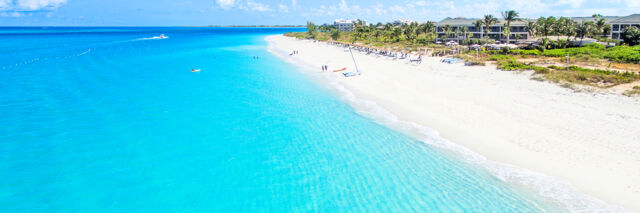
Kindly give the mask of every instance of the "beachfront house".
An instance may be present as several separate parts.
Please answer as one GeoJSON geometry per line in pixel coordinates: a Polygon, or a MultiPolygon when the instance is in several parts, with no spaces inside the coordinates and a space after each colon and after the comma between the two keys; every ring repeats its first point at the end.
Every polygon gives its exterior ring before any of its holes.
{"type": "Polygon", "coordinates": [[[627,27],[634,26],[639,28],[640,30],[640,14],[635,14],[631,15],[615,19],[611,21],[610,20],[611,30],[611,38],[614,39],[622,40],[623,36],[623,30],[627,27]]]}
{"type": "MultiPolygon", "coordinates": [[[[348,32],[353,31],[355,30],[355,26],[358,22],[360,20],[354,19],[350,20],[340,19],[335,19],[333,25],[335,29],[342,31],[346,31],[348,32]]],[[[370,24],[367,21],[361,20],[360,19],[362,26],[366,26],[370,24]]]]}
{"type": "MultiPolygon", "coordinates": [[[[505,21],[501,19],[495,24],[491,25],[487,35],[485,35],[484,30],[485,27],[476,28],[474,24],[478,19],[458,17],[456,18],[446,18],[436,24],[436,32],[439,39],[450,41],[459,41],[466,38],[473,39],[489,38],[498,41],[506,41],[507,37],[503,33],[505,21]],[[467,27],[467,33],[460,33],[459,29],[463,27],[467,27]],[[446,27],[450,27],[449,31],[446,27]]],[[[522,20],[511,22],[511,32],[510,41],[514,42],[520,40],[525,40],[531,38],[526,28],[527,22],[531,20],[522,20]]]]}

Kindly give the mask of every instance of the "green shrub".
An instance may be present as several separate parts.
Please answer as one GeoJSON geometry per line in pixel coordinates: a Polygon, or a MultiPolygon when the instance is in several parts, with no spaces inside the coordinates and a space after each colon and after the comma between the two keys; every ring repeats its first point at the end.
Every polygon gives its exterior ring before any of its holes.
{"type": "Polygon", "coordinates": [[[498,68],[502,70],[508,71],[525,70],[532,70],[537,74],[546,74],[550,72],[548,68],[536,66],[528,64],[519,63],[514,60],[503,60],[498,62],[498,68]]]}
{"type": "Polygon", "coordinates": [[[506,55],[492,55],[489,59],[489,60],[496,61],[506,61],[504,60],[511,61],[515,61],[516,59],[514,57],[506,55]]]}
{"type": "Polygon", "coordinates": [[[612,61],[620,62],[639,63],[640,63],[640,45],[636,46],[632,46],[634,47],[626,46],[618,46],[607,49],[609,50],[604,54],[604,58],[606,58],[612,61]]]}

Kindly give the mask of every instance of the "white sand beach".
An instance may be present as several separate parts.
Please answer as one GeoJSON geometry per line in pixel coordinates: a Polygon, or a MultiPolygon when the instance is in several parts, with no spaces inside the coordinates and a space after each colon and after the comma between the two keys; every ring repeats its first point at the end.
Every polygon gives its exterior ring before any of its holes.
{"type": "Polygon", "coordinates": [[[393,114],[400,120],[414,123],[436,130],[442,138],[465,147],[497,165],[502,163],[534,172],[531,176],[545,175],[536,183],[512,174],[499,177],[525,185],[536,185],[539,194],[556,193],[558,198],[573,193],[566,186],[550,181],[567,181],[579,192],[606,202],[597,204],[582,204],[584,209],[599,208],[609,204],[640,212],[640,100],[616,94],[601,92],[577,92],[551,83],[531,80],[531,72],[509,72],[497,70],[493,67],[466,67],[461,64],[446,64],[439,62],[440,58],[424,57],[421,65],[411,64],[406,60],[396,60],[354,52],[355,58],[363,75],[347,78],[336,72],[321,73],[320,66],[326,64],[332,70],[345,67],[350,71],[355,70],[350,54],[342,48],[324,43],[271,35],[268,39],[271,52],[301,66],[310,67],[308,74],[325,76],[351,91],[358,98],[372,101],[393,114]],[[288,56],[292,50],[298,50],[299,54],[288,56]]]}

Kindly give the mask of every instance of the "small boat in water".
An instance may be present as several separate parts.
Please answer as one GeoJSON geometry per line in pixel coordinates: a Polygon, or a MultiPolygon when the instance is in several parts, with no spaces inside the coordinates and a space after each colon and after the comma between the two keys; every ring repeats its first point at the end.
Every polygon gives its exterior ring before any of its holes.
{"type": "Polygon", "coordinates": [[[167,39],[168,37],[163,34],[159,35],[161,36],[155,36],[149,39],[167,39]]]}
{"type": "Polygon", "coordinates": [[[191,72],[199,72],[202,70],[198,69],[192,69],[191,72]]]}

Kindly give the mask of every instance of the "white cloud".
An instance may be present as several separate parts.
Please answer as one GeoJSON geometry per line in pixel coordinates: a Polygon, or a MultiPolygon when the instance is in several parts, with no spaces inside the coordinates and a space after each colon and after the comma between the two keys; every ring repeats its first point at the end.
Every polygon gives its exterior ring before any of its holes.
{"type": "Polygon", "coordinates": [[[266,12],[273,11],[273,9],[271,9],[269,5],[264,4],[256,2],[247,2],[247,6],[248,10],[262,12],[266,12]]]}
{"type": "MultiPolygon", "coordinates": [[[[9,0],[0,0],[0,10],[6,11],[21,12],[27,12],[43,10],[52,10],[57,8],[67,2],[67,0],[9,0]]],[[[7,12],[8,16],[15,17],[15,13],[8,13],[7,12]]]]}
{"type": "Polygon", "coordinates": [[[379,3],[375,5],[372,7],[372,11],[373,10],[375,14],[380,15],[382,15],[387,14],[387,10],[385,9],[384,5],[383,5],[379,3]]]}
{"type": "Polygon", "coordinates": [[[583,6],[584,0],[561,0],[556,3],[559,5],[567,5],[572,7],[573,8],[579,8],[583,6]]]}
{"type": "Polygon", "coordinates": [[[406,13],[406,11],[404,7],[397,5],[393,5],[395,6],[390,6],[389,9],[391,12],[396,13],[406,13]]]}
{"type": "Polygon", "coordinates": [[[51,9],[56,8],[63,4],[65,4],[67,0],[20,0],[16,1],[19,8],[32,11],[44,9],[51,9]]]}
{"type": "Polygon", "coordinates": [[[349,12],[349,8],[345,0],[341,0],[341,1],[338,6],[340,9],[341,10],[344,12],[349,12]]]}
{"type": "MultiPolygon", "coordinates": [[[[240,0],[216,0],[216,2],[220,8],[224,9],[222,10],[238,9],[246,11],[268,12],[274,11],[274,9],[272,9],[270,5],[261,3],[260,2],[248,1],[244,2],[240,0]]],[[[282,9],[284,8],[280,7],[278,8],[282,9]]]]}
{"type": "Polygon", "coordinates": [[[226,9],[231,9],[235,4],[235,0],[216,0],[216,3],[223,9],[228,10],[226,9]]]}
{"type": "Polygon", "coordinates": [[[289,12],[289,8],[285,5],[281,4],[280,3],[278,11],[282,12],[287,13],[289,12]]]}
{"type": "Polygon", "coordinates": [[[296,7],[297,3],[297,0],[291,0],[291,3],[292,7],[296,7]]]}
{"type": "Polygon", "coordinates": [[[20,13],[13,11],[15,12],[0,12],[0,17],[11,17],[15,18],[24,16],[24,14],[20,13]]]}
{"type": "Polygon", "coordinates": [[[0,9],[8,8],[11,3],[11,0],[0,0],[0,9]]]}

